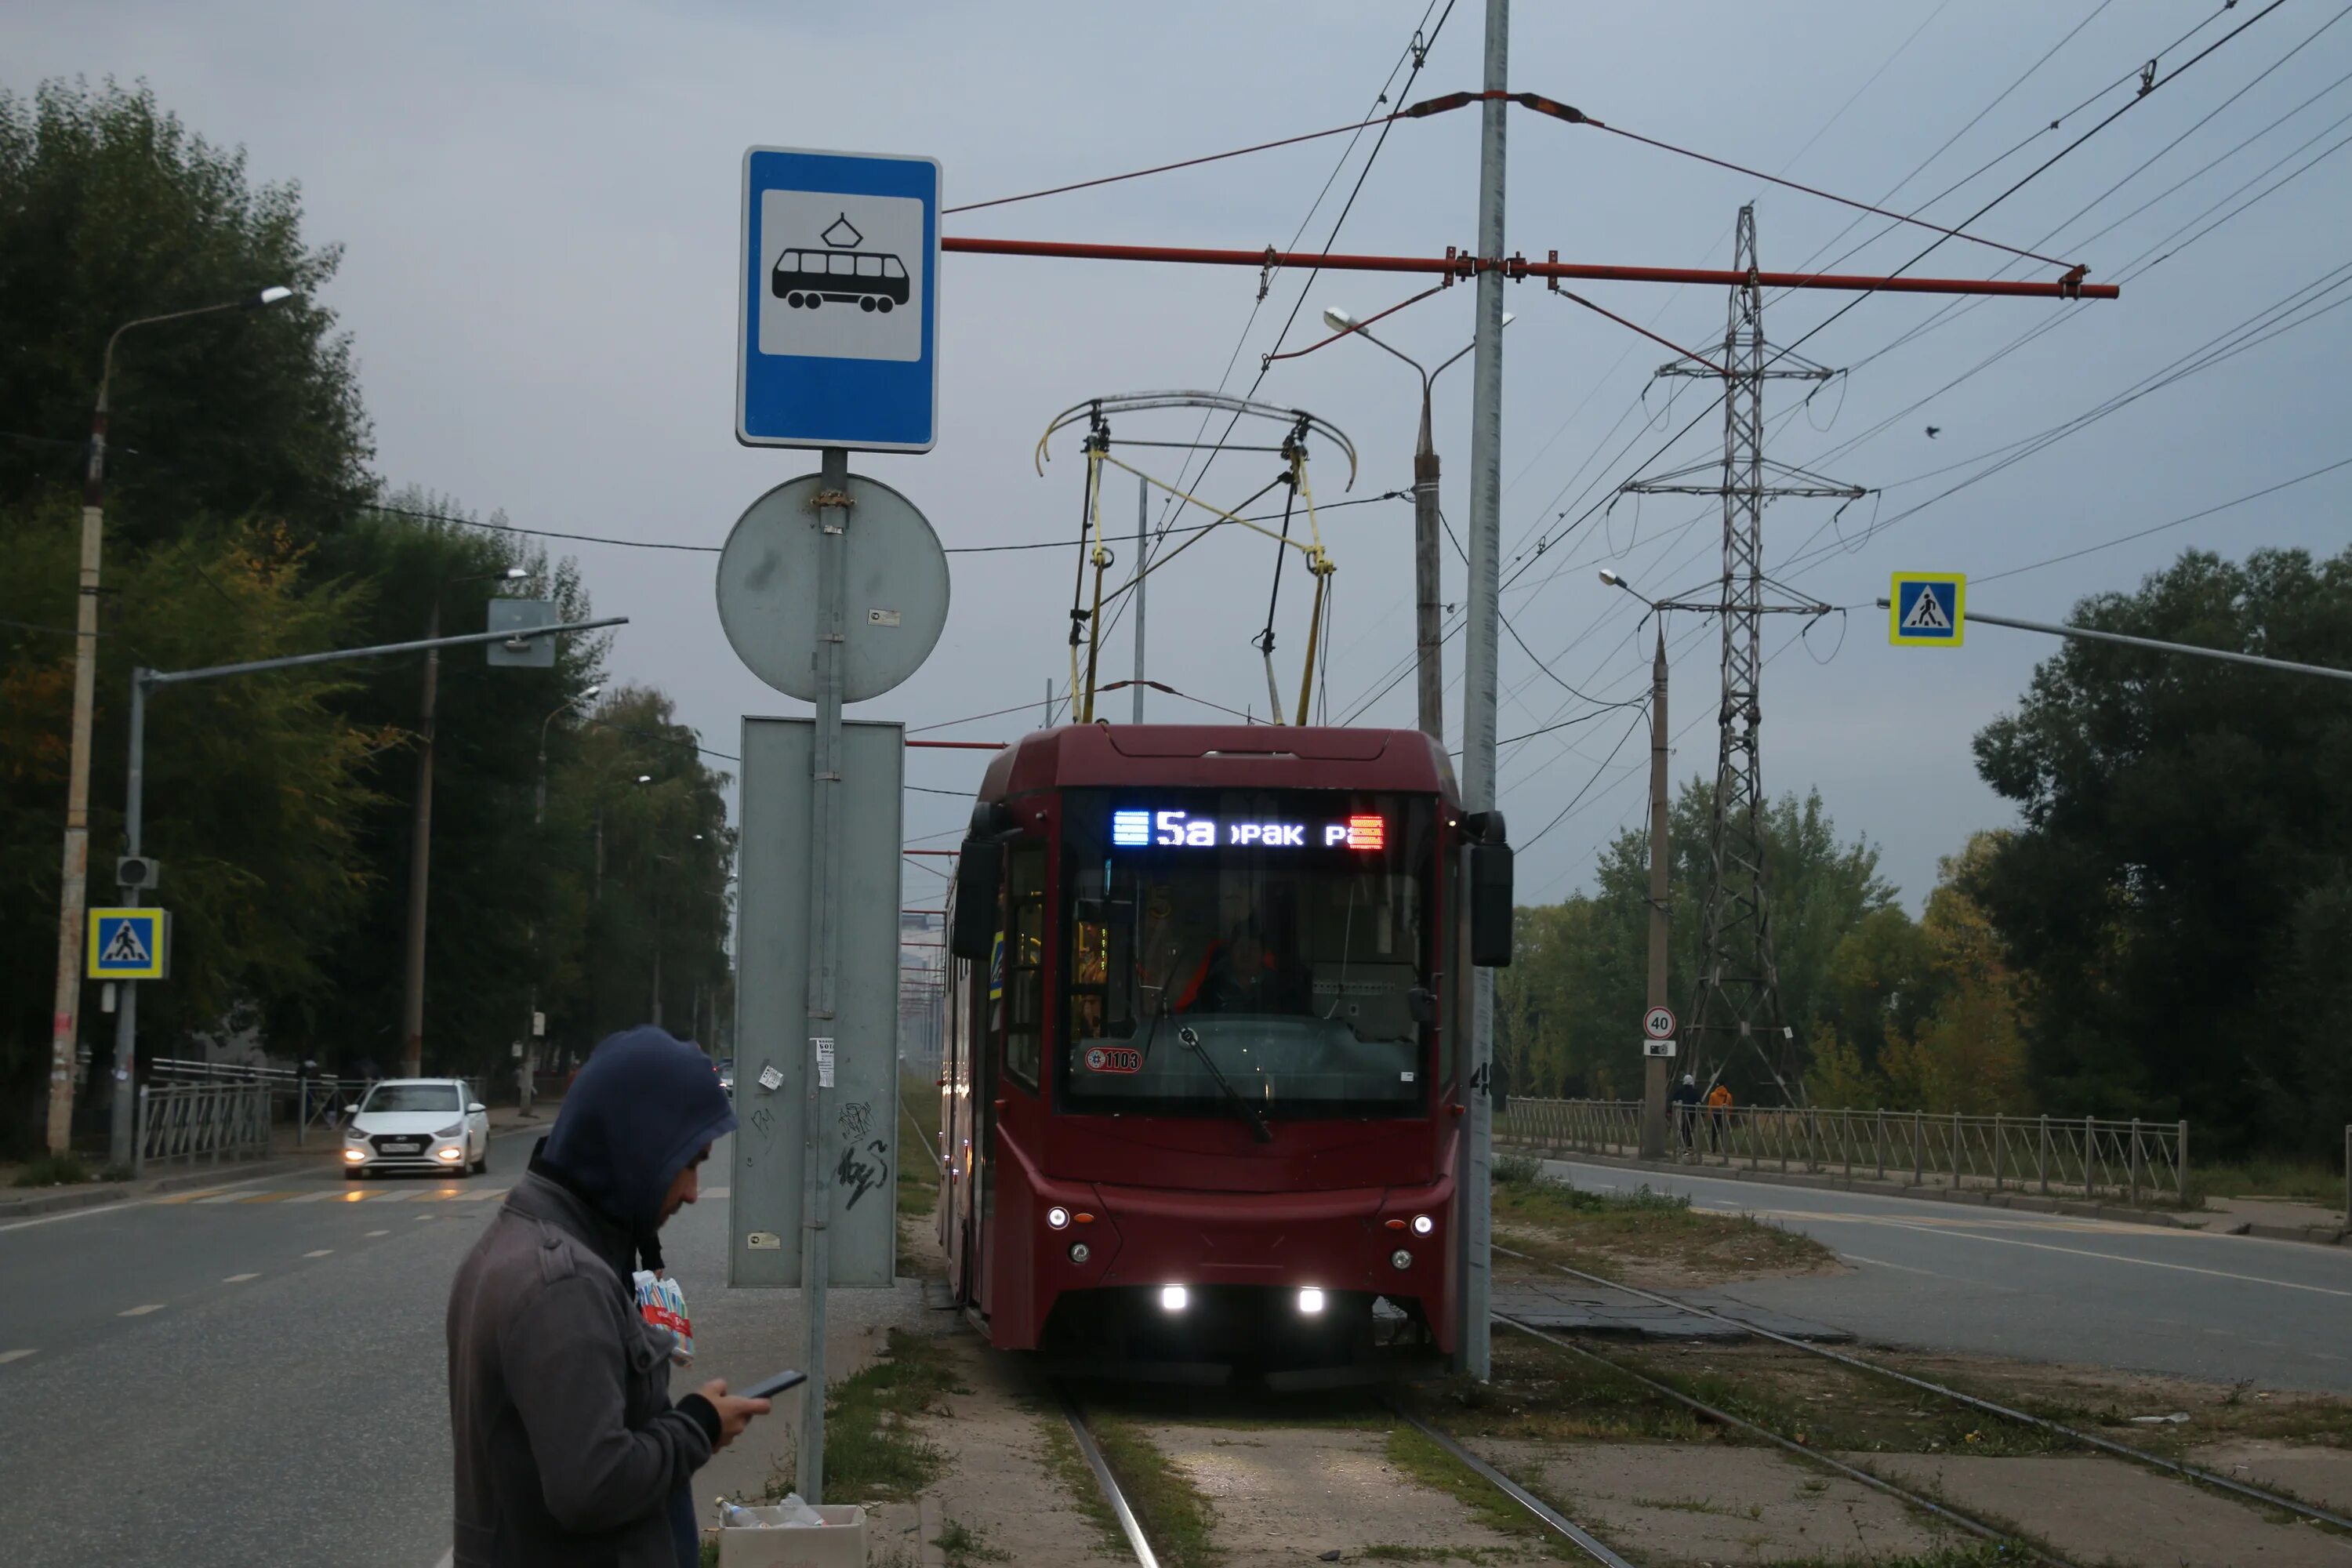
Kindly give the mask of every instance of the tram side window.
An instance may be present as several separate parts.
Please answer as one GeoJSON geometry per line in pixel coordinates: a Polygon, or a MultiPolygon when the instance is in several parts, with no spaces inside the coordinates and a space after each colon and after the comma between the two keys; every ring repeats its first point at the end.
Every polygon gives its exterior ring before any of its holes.
{"type": "Polygon", "coordinates": [[[1034,1091],[1037,1086],[1042,1050],[1045,906],[1045,849],[1041,846],[1015,847],[1009,856],[1006,971],[1006,1026],[1003,1061],[1006,1073],[1034,1091]]]}

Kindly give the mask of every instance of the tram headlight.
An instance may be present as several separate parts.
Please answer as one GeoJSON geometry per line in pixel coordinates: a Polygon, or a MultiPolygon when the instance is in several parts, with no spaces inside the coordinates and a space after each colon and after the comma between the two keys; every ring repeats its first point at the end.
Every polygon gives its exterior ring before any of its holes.
{"type": "Polygon", "coordinates": [[[1433,1233],[1434,1226],[1434,1220],[1429,1215],[1417,1215],[1412,1217],[1411,1227],[1415,1235],[1425,1237],[1433,1233]]]}
{"type": "Polygon", "coordinates": [[[1071,1243],[1067,1250],[1067,1257],[1073,1264],[1082,1265],[1087,1261],[1090,1256],[1090,1249],[1087,1244],[1082,1241],[1071,1243]]]}
{"type": "Polygon", "coordinates": [[[1305,1315],[1319,1314],[1323,1310],[1325,1303],[1323,1291],[1316,1288],[1305,1288],[1298,1290],[1297,1306],[1299,1312],[1305,1315]]]}
{"type": "Polygon", "coordinates": [[[1045,1221],[1050,1227],[1058,1230],[1066,1228],[1070,1223],[1070,1211],[1059,1205],[1048,1208],[1045,1214],[1045,1221]]]}
{"type": "Polygon", "coordinates": [[[1391,1256],[1391,1262],[1397,1270],[1407,1270],[1413,1261],[1412,1255],[1407,1248],[1397,1248],[1391,1256]]]}
{"type": "Polygon", "coordinates": [[[1185,1310],[1188,1304],[1188,1292],[1186,1287],[1180,1285],[1168,1285],[1162,1287],[1160,1293],[1160,1304],[1163,1310],[1171,1312],[1180,1312],[1185,1310]]]}

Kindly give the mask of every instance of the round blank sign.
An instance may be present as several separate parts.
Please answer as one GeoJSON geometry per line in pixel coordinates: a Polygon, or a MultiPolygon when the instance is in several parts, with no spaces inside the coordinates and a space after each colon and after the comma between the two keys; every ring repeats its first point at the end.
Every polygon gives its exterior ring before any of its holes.
{"type": "MultiPolygon", "coordinates": [[[[942,548],[927,520],[903,495],[878,481],[852,474],[846,486],[853,501],[845,530],[844,702],[866,700],[893,689],[921,667],[943,630],[950,600],[950,574],[942,548]]],[[[717,575],[718,610],[728,639],[746,666],[765,683],[795,699],[815,701],[814,648],[818,627],[819,512],[809,504],[820,488],[817,475],[805,475],[770,490],[745,510],[723,548],[717,575]]]]}

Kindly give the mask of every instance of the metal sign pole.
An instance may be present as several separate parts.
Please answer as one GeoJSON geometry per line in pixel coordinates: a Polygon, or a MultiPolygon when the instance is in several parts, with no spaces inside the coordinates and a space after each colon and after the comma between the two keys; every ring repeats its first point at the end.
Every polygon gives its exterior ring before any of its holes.
{"type": "Polygon", "coordinates": [[[845,531],[851,514],[846,448],[823,447],[818,491],[810,502],[819,536],[816,630],[813,658],[817,689],[815,734],[812,750],[811,844],[815,862],[810,890],[807,1020],[812,1060],[804,1081],[802,1268],[804,1332],[803,1405],[797,1473],[798,1492],[812,1506],[821,1500],[824,1471],[830,1187],[822,1151],[835,1064],[838,901],[842,870],[840,808],[845,581],[845,531]]]}

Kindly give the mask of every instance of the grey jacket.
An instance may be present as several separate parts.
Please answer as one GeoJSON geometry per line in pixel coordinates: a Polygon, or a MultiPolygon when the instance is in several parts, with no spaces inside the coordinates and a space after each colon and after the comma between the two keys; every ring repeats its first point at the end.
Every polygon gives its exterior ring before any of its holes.
{"type": "Polygon", "coordinates": [[[461,1267],[452,1290],[446,1323],[456,1487],[455,1568],[674,1568],[677,1551],[666,1512],[670,1497],[711,1456],[716,1417],[698,1397],[680,1410],[668,1398],[668,1333],[643,1322],[629,1284],[635,1241],[565,1187],[534,1170],[516,1185],[461,1267]]]}

